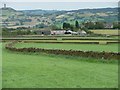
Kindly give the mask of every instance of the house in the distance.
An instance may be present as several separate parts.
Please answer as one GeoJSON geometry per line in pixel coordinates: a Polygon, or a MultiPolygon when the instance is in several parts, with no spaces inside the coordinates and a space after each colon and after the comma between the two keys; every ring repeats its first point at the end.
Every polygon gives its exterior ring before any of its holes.
{"type": "Polygon", "coordinates": [[[83,36],[85,36],[87,33],[83,30],[79,30],[78,33],[78,35],[83,36]]]}
{"type": "Polygon", "coordinates": [[[34,32],[38,35],[50,35],[51,33],[51,31],[49,30],[35,30],[34,32]]]}
{"type": "Polygon", "coordinates": [[[67,30],[66,29],[65,34],[72,34],[73,31],[69,30],[67,30]]]}
{"type": "Polygon", "coordinates": [[[104,23],[104,28],[108,29],[112,29],[113,28],[113,24],[111,23],[106,23],[105,25],[104,23]]]}
{"type": "Polygon", "coordinates": [[[51,30],[51,35],[64,35],[66,30],[51,30]]]}

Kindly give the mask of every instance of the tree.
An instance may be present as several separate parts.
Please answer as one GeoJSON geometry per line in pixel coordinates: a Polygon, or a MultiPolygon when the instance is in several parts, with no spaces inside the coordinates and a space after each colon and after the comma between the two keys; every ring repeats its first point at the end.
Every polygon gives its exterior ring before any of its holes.
{"type": "Polygon", "coordinates": [[[38,24],[34,27],[39,28],[43,28],[48,27],[43,23],[39,23],[41,24],[38,24]]]}
{"type": "Polygon", "coordinates": [[[59,27],[55,25],[51,25],[50,28],[53,30],[57,30],[62,28],[59,28],[59,27]]]}
{"type": "Polygon", "coordinates": [[[63,23],[63,29],[70,29],[71,27],[70,23],[63,23]]]}
{"type": "Polygon", "coordinates": [[[114,22],[113,25],[113,29],[120,29],[120,22],[114,22]]]}
{"type": "Polygon", "coordinates": [[[66,25],[66,23],[63,23],[63,29],[65,29],[66,25]]]}
{"type": "Polygon", "coordinates": [[[27,35],[31,34],[31,32],[32,31],[28,30],[26,32],[27,35]]]}
{"type": "Polygon", "coordinates": [[[23,35],[23,34],[21,30],[17,30],[17,35],[23,35]]]}
{"type": "Polygon", "coordinates": [[[74,26],[72,25],[70,25],[70,28],[73,32],[74,30],[74,26]]]}
{"type": "Polygon", "coordinates": [[[104,29],[104,23],[102,22],[96,22],[95,25],[95,29],[104,29]]]}
{"type": "Polygon", "coordinates": [[[88,25],[88,29],[94,29],[95,27],[94,23],[93,22],[89,22],[88,25]]]}
{"type": "Polygon", "coordinates": [[[95,27],[94,23],[92,22],[85,22],[87,23],[83,23],[83,26],[87,28],[88,29],[94,29],[95,27]]]}
{"type": "Polygon", "coordinates": [[[75,21],[75,27],[78,28],[79,28],[79,24],[78,21],[75,21]]]}

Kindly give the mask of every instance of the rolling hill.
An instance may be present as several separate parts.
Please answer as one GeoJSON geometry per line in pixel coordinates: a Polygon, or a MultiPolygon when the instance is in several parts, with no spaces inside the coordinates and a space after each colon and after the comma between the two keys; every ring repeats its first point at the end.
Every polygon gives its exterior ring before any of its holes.
{"type": "Polygon", "coordinates": [[[14,27],[30,26],[35,27],[33,26],[40,25],[44,26],[57,25],[58,27],[62,27],[61,26],[63,22],[68,22],[72,24],[74,24],[75,19],[76,20],[80,22],[79,23],[85,22],[88,21],[97,22],[95,21],[107,22],[112,23],[118,21],[118,8],[106,8],[90,9],[82,9],[66,11],[64,10],[58,11],[60,10],[44,10],[40,9],[34,10],[21,10],[21,11],[13,9],[13,8],[8,7],[6,8],[2,8],[0,9],[2,12],[2,17],[4,24],[5,27],[11,27],[16,26],[14,27]]]}

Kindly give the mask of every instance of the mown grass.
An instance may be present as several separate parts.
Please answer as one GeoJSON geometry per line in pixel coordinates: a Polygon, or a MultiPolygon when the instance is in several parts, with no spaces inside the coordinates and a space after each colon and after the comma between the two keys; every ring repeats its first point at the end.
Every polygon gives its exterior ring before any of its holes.
{"type": "Polygon", "coordinates": [[[33,42],[40,43],[44,43],[48,42],[53,43],[99,43],[103,42],[108,43],[118,43],[118,40],[23,40],[23,41],[27,42],[31,42],[35,43],[33,42]]]}
{"type": "Polygon", "coordinates": [[[95,59],[89,58],[75,57],[71,56],[57,55],[59,56],[53,55],[44,54],[28,53],[29,54],[23,53],[18,53],[9,51],[4,48],[4,43],[3,45],[3,56],[2,54],[3,62],[3,80],[2,78],[3,84],[3,88],[48,88],[93,88],[116,88],[118,84],[118,64],[116,63],[108,63],[104,62],[104,63],[95,59]],[[95,61],[97,62],[90,62],[90,60],[95,61]],[[89,60],[89,62],[87,61],[85,60],[89,60]]]}
{"type": "Polygon", "coordinates": [[[98,30],[89,30],[92,32],[96,34],[101,34],[114,35],[119,35],[118,31],[119,33],[119,30],[115,29],[110,29],[112,30],[108,29],[102,29],[104,30],[100,29],[98,30]]]}
{"type": "Polygon", "coordinates": [[[15,47],[20,48],[28,47],[26,48],[31,47],[41,48],[50,49],[60,49],[71,50],[75,50],[90,51],[99,51],[114,52],[118,52],[118,44],[109,44],[105,45],[93,44],[74,44],[60,43],[19,43],[15,44],[15,47]]]}

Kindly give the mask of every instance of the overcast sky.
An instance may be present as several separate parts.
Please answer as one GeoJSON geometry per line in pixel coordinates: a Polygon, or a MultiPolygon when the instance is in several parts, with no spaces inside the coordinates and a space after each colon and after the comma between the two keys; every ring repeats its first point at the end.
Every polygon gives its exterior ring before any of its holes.
{"type": "Polygon", "coordinates": [[[118,2],[113,1],[111,2],[102,2],[104,1],[100,2],[89,2],[91,1],[87,2],[39,2],[34,0],[34,2],[31,1],[33,0],[29,0],[29,2],[22,2],[22,0],[21,1],[21,2],[18,0],[20,2],[15,2],[11,1],[7,2],[9,1],[6,2],[5,1],[1,3],[1,5],[2,7],[4,3],[6,3],[8,7],[11,7],[17,10],[31,10],[36,9],[51,10],[73,10],[87,8],[103,8],[112,7],[116,7],[118,6],[118,2]]]}

